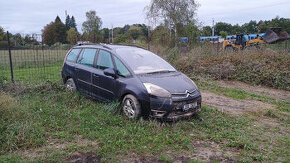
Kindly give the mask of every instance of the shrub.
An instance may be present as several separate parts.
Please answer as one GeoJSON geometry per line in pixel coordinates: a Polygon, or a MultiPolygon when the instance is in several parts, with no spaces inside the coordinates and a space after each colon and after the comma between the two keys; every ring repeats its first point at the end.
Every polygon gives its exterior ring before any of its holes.
{"type": "Polygon", "coordinates": [[[290,90],[290,65],[289,67],[290,59],[290,55],[285,54],[281,53],[277,53],[269,50],[261,51],[254,50],[250,50],[238,52],[233,52],[229,54],[222,54],[217,55],[215,50],[210,44],[202,47],[197,47],[191,50],[189,54],[185,55],[180,55],[178,50],[174,49],[169,50],[165,48],[160,54],[169,61],[178,69],[183,72],[187,74],[196,74],[200,76],[208,76],[214,79],[220,80],[224,79],[229,80],[237,80],[251,84],[256,85],[262,85],[290,90]]]}
{"type": "Polygon", "coordinates": [[[7,77],[3,76],[0,75],[0,87],[2,87],[7,81],[7,77]]]}

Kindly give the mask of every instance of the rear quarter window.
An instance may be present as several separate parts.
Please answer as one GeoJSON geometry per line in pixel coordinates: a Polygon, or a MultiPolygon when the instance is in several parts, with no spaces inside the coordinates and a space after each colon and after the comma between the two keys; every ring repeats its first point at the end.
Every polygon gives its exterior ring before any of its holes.
{"type": "Polygon", "coordinates": [[[67,61],[70,61],[75,62],[79,53],[81,49],[72,49],[68,55],[67,57],[67,61]]]}

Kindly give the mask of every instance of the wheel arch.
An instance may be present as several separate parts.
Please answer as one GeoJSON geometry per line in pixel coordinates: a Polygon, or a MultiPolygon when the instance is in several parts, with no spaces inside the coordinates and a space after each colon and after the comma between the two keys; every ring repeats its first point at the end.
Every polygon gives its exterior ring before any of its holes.
{"type": "Polygon", "coordinates": [[[141,115],[146,118],[147,117],[149,116],[150,112],[150,102],[148,100],[140,99],[138,95],[134,92],[130,90],[125,91],[121,96],[120,95],[119,102],[123,103],[122,102],[125,96],[129,95],[129,94],[134,96],[137,99],[141,106],[141,115]]]}

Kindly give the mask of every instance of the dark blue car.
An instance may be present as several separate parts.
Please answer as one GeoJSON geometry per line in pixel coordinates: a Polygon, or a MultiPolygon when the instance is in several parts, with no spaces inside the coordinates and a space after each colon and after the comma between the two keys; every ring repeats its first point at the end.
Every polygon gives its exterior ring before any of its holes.
{"type": "Polygon", "coordinates": [[[145,49],[131,46],[115,45],[106,45],[102,44],[98,45],[79,44],[71,49],[66,56],[62,71],[62,77],[65,84],[66,88],[73,91],[76,90],[87,96],[97,100],[106,102],[118,100],[122,103],[122,109],[126,116],[130,118],[138,118],[142,116],[148,117],[149,116],[166,120],[176,120],[185,117],[189,117],[200,112],[201,106],[201,94],[194,82],[185,75],[177,70],[162,58],[155,54],[145,49]]]}

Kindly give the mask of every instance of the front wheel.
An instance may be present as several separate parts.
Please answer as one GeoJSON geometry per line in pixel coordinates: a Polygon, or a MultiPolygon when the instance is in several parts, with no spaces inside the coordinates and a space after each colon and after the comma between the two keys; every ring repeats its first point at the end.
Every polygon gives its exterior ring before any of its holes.
{"type": "Polygon", "coordinates": [[[133,119],[138,119],[141,115],[141,106],[139,102],[135,96],[128,94],[130,95],[126,95],[123,99],[122,104],[122,109],[124,113],[128,118],[133,119]]]}

